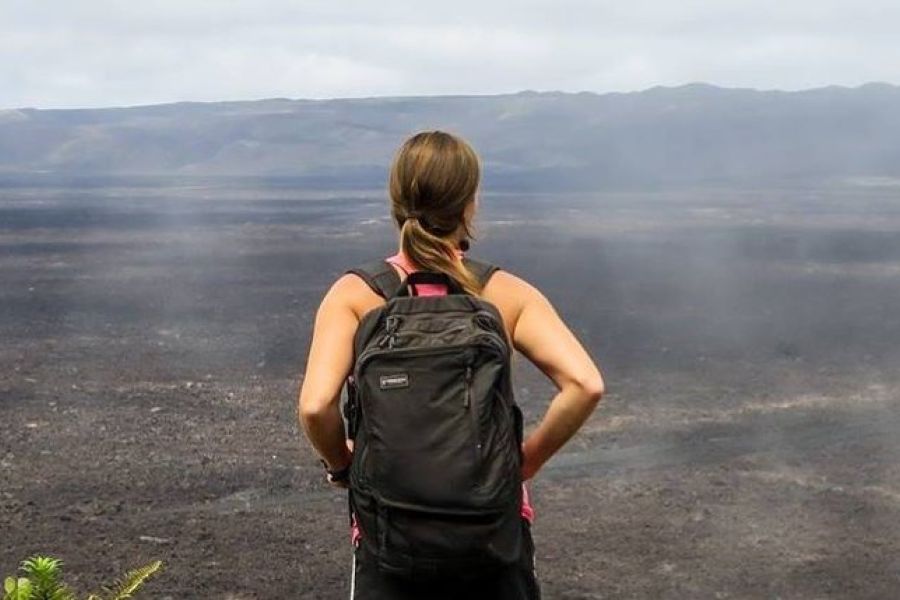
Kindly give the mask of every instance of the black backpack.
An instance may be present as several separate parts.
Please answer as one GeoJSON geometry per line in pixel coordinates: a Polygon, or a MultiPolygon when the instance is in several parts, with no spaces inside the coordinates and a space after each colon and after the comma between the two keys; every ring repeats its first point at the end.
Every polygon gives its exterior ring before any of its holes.
{"type": "MultiPolygon", "coordinates": [[[[354,439],[354,454],[349,477],[349,502],[362,534],[361,549],[376,561],[382,571],[413,579],[468,578],[485,575],[518,561],[522,549],[521,474],[522,413],[513,398],[511,354],[502,318],[495,304],[465,293],[456,280],[442,273],[418,271],[401,280],[390,264],[382,260],[347,270],[362,277],[387,302],[364,315],[354,337],[354,367],[348,381],[345,411],[350,439],[354,439]],[[447,296],[410,296],[418,283],[445,283],[448,287],[447,296]]],[[[483,284],[499,268],[491,264],[464,257],[465,263],[483,284]]]]}

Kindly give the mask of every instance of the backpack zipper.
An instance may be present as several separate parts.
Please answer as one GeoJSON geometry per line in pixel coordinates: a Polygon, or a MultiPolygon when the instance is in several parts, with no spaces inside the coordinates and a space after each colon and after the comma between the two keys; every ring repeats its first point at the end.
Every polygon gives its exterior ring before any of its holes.
{"type": "Polygon", "coordinates": [[[497,334],[488,333],[476,335],[471,342],[441,346],[421,346],[399,349],[375,347],[364,351],[358,358],[353,374],[355,380],[360,381],[359,373],[368,361],[379,355],[388,354],[395,356],[409,356],[435,354],[454,351],[476,345],[489,348],[505,359],[508,353],[505,342],[501,340],[497,334]],[[485,343],[479,343],[474,340],[484,339],[485,343]]]}
{"type": "Polygon", "coordinates": [[[465,380],[465,388],[464,407],[469,409],[471,402],[471,397],[470,388],[471,378],[472,372],[471,363],[466,363],[465,380]]]}
{"type": "Polygon", "coordinates": [[[473,359],[469,358],[466,364],[465,377],[465,390],[464,407],[470,414],[472,430],[475,438],[476,444],[474,448],[476,477],[474,482],[477,486],[478,480],[478,474],[480,474],[481,460],[482,460],[481,453],[482,444],[481,439],[479,421],[479,416],[476,408],[471,401],[472,374],[473,370],[472,367],[473,359]]]}

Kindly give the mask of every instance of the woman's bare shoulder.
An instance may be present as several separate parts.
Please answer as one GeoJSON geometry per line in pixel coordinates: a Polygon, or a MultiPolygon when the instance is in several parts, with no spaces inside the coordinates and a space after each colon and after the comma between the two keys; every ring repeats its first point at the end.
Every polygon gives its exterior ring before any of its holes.
{"type": "Polygon", "coordinates": [[[542,295],[538,289],[524,278],[514,273],[504,269],[498,269],[490,278],[484,289],[484,294],[487,295],[506,298],[518,306],[522,306],[536,297],[542,295]]]}
{"type": "Polygon", "coordinates": [[[384,301],[360,276],[352,273],[343,273],[332,285],[328,293],[333,295],[335,301],[345,305],[350,308],[359,320],[370,310],[384,301]]]}
{"type": "Polygon", "coordinates": [[[522,313],[526,306],[544,297],[537,288],[522,277],[508,270],[498,269],[489,279],[483,290],[483,297],[494,304],[503,316],[507,330],[511,338],[515,338],[515,331],[522,313]]]}

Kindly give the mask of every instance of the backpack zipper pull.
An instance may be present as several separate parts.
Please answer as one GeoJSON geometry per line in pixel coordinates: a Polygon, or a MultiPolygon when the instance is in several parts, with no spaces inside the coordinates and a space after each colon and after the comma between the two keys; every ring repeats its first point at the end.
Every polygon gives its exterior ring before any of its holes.
{"type": "Polygon", "coordinates": [[[380,341],[378,345],[383,348],[386,345],[390,350],[394,347],[397,337],[397,333],[396,333],[400,323],[400,318],[396,315],[387,315],[385,325],[386,325],[385,334],[380,341]]]}

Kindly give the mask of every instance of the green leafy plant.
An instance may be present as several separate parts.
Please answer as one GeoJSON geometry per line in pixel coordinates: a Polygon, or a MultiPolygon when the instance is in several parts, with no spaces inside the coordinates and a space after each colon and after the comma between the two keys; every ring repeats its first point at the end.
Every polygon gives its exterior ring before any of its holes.
{"type": "MultiPolygon", "coordinates": [[[[62,580],[62,561],[53,557],[36,555],[24,560],[19,567],[25,577],[7,577],[4,582],[4,591],[3,600],[77,600],[75,593],[62,580]]],[[[102,594],[89,594],[86,600],[129,600],[147,580],[162,569],[162,561],[155,561],[147,565],[127,572],[110,586],[103,586],[102,594]]]]}

